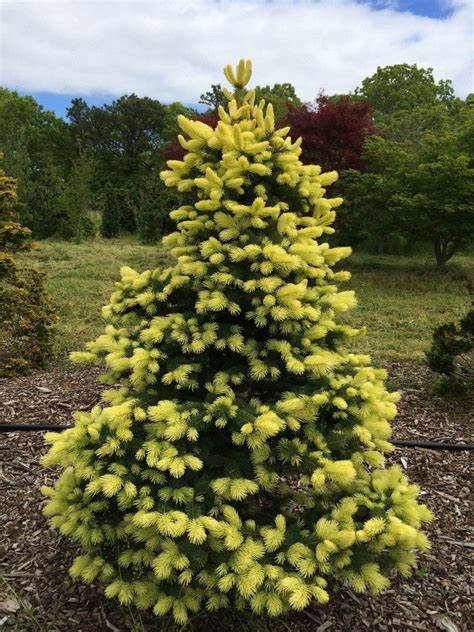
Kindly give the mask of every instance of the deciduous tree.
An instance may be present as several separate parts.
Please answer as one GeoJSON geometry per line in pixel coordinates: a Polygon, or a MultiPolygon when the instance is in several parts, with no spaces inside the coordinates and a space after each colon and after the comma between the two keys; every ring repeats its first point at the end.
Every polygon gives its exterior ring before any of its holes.
{"type": "Polygon", "coordinates": [[[469,244],[474,236],[474,170],[471,157],[462,152],[459,146],[459,139],[454,129],[440,135],[427,132],[422,138],[419,149],[414,155],[407,168],[403,173],[399,173],[399,180],[405,179],[406,185],[395,199],[395,203],[408,221],[414,222],[413,233],[429,238],[432,242],[437,265],[442,266],[458,251],[465,245],[469,244]]]}
{"type": "Polygon", "coordinates": [[[376,73],[362,81],[362,85],[355,90],[355,94],[367,100],[372,107],[376,115],[381,117],[395,114],[400,111],[411,111],[431,105],[437,102],[449,103],[453,100],[454,94],[451,82],[447,80],[436,81],[433,75],[433,69],[420,67],[404,63],[383,67],[378,67],[376,73]]]}
{"type": "Polygon", "coordinates": [[[352,169],[364,170],[364,162],[362,158],[363,147],[365,138],[376,131],[372,122],[372,109],[366,101],[346,96],[342,96],[335,100],[321,94],[313,104],[306,104],[299,107],[290,107],[286,121],[291,127],[295,135],[302,137],[302,161],[307,164],[317,163],[326,169],[335,169],[339,170],[352,169]]]}

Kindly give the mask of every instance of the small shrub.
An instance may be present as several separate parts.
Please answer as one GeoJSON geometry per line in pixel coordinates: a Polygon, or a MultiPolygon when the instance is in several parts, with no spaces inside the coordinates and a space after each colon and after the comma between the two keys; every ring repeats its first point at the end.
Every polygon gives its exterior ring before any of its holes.
{"type": "Polygon", "coordinates": [[[437,392],[445,396],[464,394],[474,389],[474,309],[472,309],[458,323],[452,322],[442,325],[434,331],[432,345],[426,355],[429,367],[440,376],[436,385],[437,392]]]}
{"type": "Polygon", "coordinates": [[[43,275],[33,268],[18,269],[14,256],[17,251],[32,249],[29,240],[31,231],[15,221],[17,213],[16,180],[8,176],[0,169],[0,375],[5,376],[24,372],[42,363],[51,351],[54,325],[56,317],[51,301],[44,287],[43,275]]]}
{"type": "Polygon", "coordinates": [[[44,275],[33,268],[25,268],[9,276],[9,280],[6,284],[4,277],[0,283],[0,307],[2,311],[0,325],[0,375],[14,375],[23,373],[34,367],[42,366],[45,360],[51,353],[55,322],[57,318],[49,296],[44,287],[44,275]]]}

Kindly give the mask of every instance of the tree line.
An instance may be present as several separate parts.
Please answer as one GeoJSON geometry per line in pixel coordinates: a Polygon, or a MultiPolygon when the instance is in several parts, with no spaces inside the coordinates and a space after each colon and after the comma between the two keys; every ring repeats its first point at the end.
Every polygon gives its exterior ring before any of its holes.
{"type": "MultiPolygon", "coordinates": [[[[458,251],[468,246],[474,232],[474,94],[462,99],[455,95],[450,80],[435,81],[432,70],[412,65],[402,64],[379,68],[349,95],[319,95],[312,103],[303,103],[290,83],[257,87],[257,97],[272,103],[279,126],[290,125],[292,138],[302,136],[302,162],[320,164],[324,170],[339,170],[338,192],[346,199],[338,214],[338,239],[357,248],[390,253],[413,252],[429,243],[438,265],[443,265],[458,251]]],[[[65,120],[42,108],[31,96],[22,96],[5,88],[0,89],[0,150],[5,154],[4,170],[18,181],[19,218],[37,238],[83,239],[99,233],[108,238],[124,233],[137,233],[144,242],[153,243],[171,228],[169,212],[186,200],[186,194],[165,187],[159,176],[167,159],[181,157],[176,117],[181,113],[217,126],[219,106],[226,102],[222,88],[217,83],[201,96],[200,101],[208,110],[202,114],[180,103],[164,104],[153,98],[125,95],[102,107],[89,106],[84,99],[73,99],[65,120]]]]}

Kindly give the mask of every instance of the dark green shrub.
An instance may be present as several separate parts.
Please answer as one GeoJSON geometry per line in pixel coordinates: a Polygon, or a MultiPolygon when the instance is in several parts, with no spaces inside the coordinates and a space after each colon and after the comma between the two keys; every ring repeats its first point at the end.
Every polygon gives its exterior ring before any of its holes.
{"type": "Polygon", "coordinates": [[[474,309],[471,309],[459,323],[450,322],[439,327],[434,331],[432,346],[426,355],[428,364],[432,370],[441,375],[436,386],[439,393],[445,395],[452,395],[466,393],[474,388],[474,309]]]}
{"type": "Polygon", "coordinates": [[[117,201],[117,205],[119,216],[120,229],[122,232],[135,233],[137,229],[137,211],[139,195],[139,185],[132,180],[127,186],[121,186],[116,189],[117,201]]]}
{"type": "Polygon", "coordinates": [[[100,231],[102,236],[106,238],[112,238],[118,236],[120,229],[120,220],[119,199],[117,193],[117,191],[113,185],[109,185],[105,191],[101,226],[100,231]]]}
{"type": "Polygon", "coordinates": [[[8,176],[0,168],[0,376],[6,376],[24,372],[35,366],[41,365],[50,352],[53,338],[53,332],[56,316],[49,297],[44,287],[43,275],[33,268],[18,269],[15,259],[15,253],[20,250],[28,250],[32,248],[29,238],[32,232],[16,221],[17,213],[16,180],[8,176]]]}
{"type": "Polygon", "coordinates": [[[44,275],[32,268],[12,271],[7,277],[3,276],[0,281],[0,376],[14,375],[25,372],[34,367],[41,366],[51,353],[54,329],[57,318],[49,296],[44,288],[44,275]]]}
{"type": "Polygon", "coordinates": [[[65,184],[54,165],[44,164],[29,184],[27,189],[24,215],[27,226],[31,229],[34,238],[41,239],[51,237],[64,230],[65,202],[65,184]]]}
{"type": "Polygon", "coordinates": [[[115,183],[109,183],[105,188],[102,209],[101,235],[106,238],[112,238],[117,236],[122,232],[134,232],[136,229],[136,204],[133,193],[125,187],[115,183]]]}
{"type": "Polygon", "coordinates": [[[140,202],[137,220],[140,239],[144,243],[155,243],[164,235],[168,234],[174,226],[169,214],[172,210],[177,208],[184,203],[184,195],[165,186],[157,173],[144,183],[141,189],[140,196],[140,202]]]}
{"type": "Polygon", "coordinates": [[[79,228],[80,232],[80,236],[84,238],[95,237],[97,233],[97,229],[96,225],[92,219],[88,215],[80,218],[79,228]]]}

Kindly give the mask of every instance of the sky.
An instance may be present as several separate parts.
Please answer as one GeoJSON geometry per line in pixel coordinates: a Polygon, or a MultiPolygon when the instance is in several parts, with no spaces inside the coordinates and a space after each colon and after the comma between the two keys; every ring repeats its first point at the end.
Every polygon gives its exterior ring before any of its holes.
{"type": "Polygon", "coordinates": [[[178,100],[188,105],[195,105],[212,83],[225,84],[221,67],[242,57],[253,59],[254,68],[253,85],[291,82],[302,100],[313,100],[322,88],[327,94],[350,92],[379,67],[404,62],[433,68],[436,79],[451,79],[457,94],[462,97],[473,91],[473,3],[468,0],[94,0],[0,0],[0,85],[33,96],[45,107],[63,116],[72,98],[83,97],[90,105],[102,105],[128,92],[156,98],[166,103],[178,100]]]}

